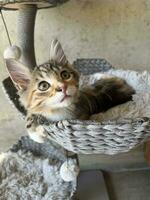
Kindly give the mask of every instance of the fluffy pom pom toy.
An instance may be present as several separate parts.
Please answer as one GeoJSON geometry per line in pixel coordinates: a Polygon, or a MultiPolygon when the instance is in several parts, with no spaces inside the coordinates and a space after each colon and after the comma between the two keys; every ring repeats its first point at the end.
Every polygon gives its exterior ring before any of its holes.
{"type": "Polygon", "coordinates": [[[79,168],[77,164],[77,161],[75,159],[71,159],[71,158],[69,159],[63,163],[60,169],[60,175],[63,180],[67,182],[74,181],[75,181],[79,173],[79,168]]]}
{"type": "Polygon", "coordinates": [[[21,50],[18,46],[14,45],[7,47],[6,50],[5,50],[3,55],[4,59],[10,59],[10,58],[14,59],[19,60],[19,59],[21,56],[21,50]]]}

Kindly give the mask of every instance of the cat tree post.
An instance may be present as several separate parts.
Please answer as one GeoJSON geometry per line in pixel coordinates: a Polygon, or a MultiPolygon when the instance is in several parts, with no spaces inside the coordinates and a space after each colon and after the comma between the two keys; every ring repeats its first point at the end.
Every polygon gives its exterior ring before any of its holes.
{"type": "Polygon", "coordinates": [[[18,23],[18,43],[22,51],[21,61],[25,64],[30,68],[34,68],[36,64],[35,52],[34,47],[34,31],[35,21],[37,9],[36,5],[22,5],[19,10],[18,23]]]}

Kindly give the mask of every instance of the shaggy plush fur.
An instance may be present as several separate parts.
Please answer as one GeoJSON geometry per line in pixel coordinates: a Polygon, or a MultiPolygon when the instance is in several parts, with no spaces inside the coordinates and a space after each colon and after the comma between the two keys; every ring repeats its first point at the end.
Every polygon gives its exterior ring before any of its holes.
{"type": "MultiPolygon", "coordinates": [[[[133,95],[133,101],[130,101],[124,104],[114,107],[103,113],[96,114],[91,117],[92,120],[103,121],[114,120],[126,118],[146,117],[150,117],[150,73],[146,71],[142,72],[139,72],[127,70],[111,70],[105,73],[107,74],[111,74],[122,78],[126,80],[128,84],[129,84],[134,88],[136,92],[137,93],[133,95]]],[[[84,77],[82,81],[90,84],[94,82],[104,76],[106,75],[104,74],[97,73],[97,74],[92,75],[85,78],[84,77]]]]}
{"type": "Polygon", "coordinates": [[[75,183],[71,182],[68,183],[63,181],[60,176],[59,172],[62,162],[54,159],[42,159],[34,156],[30,153],[25,153],[20,150],[20,151],[16,153],[10,152],[1,154],[0,157],[0,200],[57,200],[67,200],[71,199],[72,194],[75,189],[75,183]]]}

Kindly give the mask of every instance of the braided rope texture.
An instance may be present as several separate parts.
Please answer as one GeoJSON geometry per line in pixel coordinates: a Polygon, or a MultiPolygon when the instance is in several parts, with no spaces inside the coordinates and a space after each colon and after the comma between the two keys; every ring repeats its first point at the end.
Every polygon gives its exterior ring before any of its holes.
{"type": "Polygon", "coordinates": [[[78,60],[74,61],[73,65],[75,66],[78,71],[85,75],[89,75],[99,72],[105,72],[112,68],[112,66],[109,62],[104,59],[76,59],[78,60]]]}
{"type": "Polygon", "coordinates": [[[148,139],[150,136],[150,119],[146,118],[139,118],[135,119],[126,119],[119,121],[113,121],[105,122],[101,123],[92,121],[66,120],[55,123],[46,122],[45,120],[41,123],[47,132],[49,138],[56,142],[62,146],[66,149],[73,152],[83,154],[96,154],[98,153],[111,155],[119,153],[127,152],[148,139]]]}

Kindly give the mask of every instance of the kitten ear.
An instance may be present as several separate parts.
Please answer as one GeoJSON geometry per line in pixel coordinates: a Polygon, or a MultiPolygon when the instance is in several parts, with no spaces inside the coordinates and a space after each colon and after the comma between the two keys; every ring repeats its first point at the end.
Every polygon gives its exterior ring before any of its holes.
{"type": "Polygon", "coordinates": [[[50,61],[56,62],[56,63],[61,65],[63,66],[67,64],[68,62],[68,61],[65,55],[61,45],[59,41],[56,39],[52,41],[50,49],[50,61]]]}
{"type": "Polygon", "coordinates": [[[14,59],[5,59],[6,63],[6,66],[10,75],[11,78],[18,90],[22,89],[23,90],[27,89],[27,87],[29,83],[31,78],[31,74],[28,68],[18,61],[14,59]]]}

